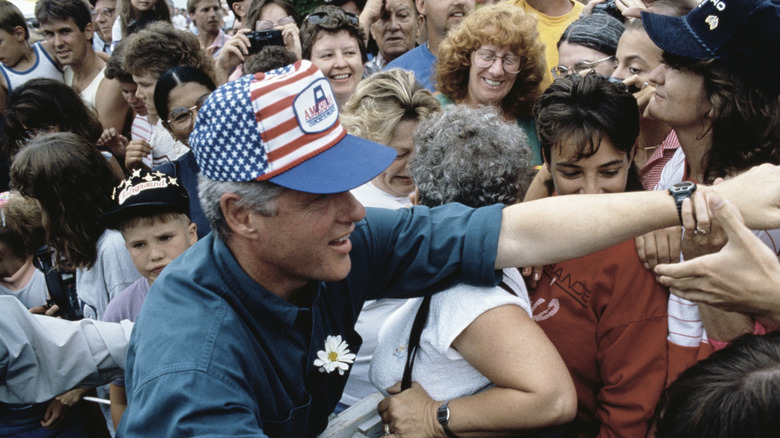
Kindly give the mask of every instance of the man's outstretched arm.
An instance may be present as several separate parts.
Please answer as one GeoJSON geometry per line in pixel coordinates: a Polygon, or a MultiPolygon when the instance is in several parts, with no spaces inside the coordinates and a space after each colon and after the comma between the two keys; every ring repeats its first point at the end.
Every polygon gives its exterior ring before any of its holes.
{"type": "Polygon", "coordinates": [[[0,402],[22,404],[46,401],[79,386],[98,386],[123,376],[128,342],[132,328],[132,322],[110,323],[91,320],[73,321],[32,314],[14,297],[0,295],[0,402]]]}

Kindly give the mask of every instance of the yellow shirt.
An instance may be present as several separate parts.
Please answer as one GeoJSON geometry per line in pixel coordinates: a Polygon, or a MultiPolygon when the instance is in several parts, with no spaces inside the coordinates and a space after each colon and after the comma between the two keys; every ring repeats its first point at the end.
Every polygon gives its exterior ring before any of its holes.
{"type": "Polygon", "coordinates": [[[557,43],[568,25],[577,20],[586,7],[577,1],[572,1],[572,10],[563,16],[558,16],[554,17],[543,14],[526,3],[526,0],[510,0],[511,3],[522,8],[525,12],[534,14],[537,18],[538,23],[537,27],[540,37],[541,42],[545,45],[545,57],[547,68],[546,74],[541,85],[543,90],[552,83],[553,77],[550,70],[554,67],[558,65],[558,56],[557,43]]]}

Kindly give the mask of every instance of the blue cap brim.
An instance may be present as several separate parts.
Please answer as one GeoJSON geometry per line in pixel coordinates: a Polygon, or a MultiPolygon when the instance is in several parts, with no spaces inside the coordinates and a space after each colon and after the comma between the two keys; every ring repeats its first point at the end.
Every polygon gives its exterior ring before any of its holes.
{"type": "Polygon", "coordinates": [[[369,181],[382,172],[393,162],[397,154],[395,149],[367,140],[347,134],[337,144],[297,165],[281,174],[268,180],[273,183],[286,188],[307,193],[326,194],[346,192],[369,181]]]}
{"type": "Polygon", "coordinates": [[[706,47],[700,42],[683,17],[678,17],[662,15],[643,11],[641,14],[643,25],[649,37],[656,45],[664,51],[681,57],[702,60],[716,58],[717,55],[708,51],[706,47]]]}

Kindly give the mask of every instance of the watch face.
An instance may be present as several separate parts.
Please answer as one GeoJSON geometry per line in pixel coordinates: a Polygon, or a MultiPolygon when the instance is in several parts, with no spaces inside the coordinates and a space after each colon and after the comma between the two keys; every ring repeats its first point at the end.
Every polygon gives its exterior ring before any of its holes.
{"type": "Polygon", "coordinates": [[[696,185],[689,181],[679,182],[675,184],[668,190],[672,193],[686,193],[691,192],[695,189],[696,185]]]}

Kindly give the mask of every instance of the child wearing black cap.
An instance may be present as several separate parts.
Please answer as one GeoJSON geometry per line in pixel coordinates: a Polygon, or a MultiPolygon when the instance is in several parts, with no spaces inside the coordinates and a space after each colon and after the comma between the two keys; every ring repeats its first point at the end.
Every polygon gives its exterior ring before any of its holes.
{"type": "MultiPolygon", "coordinates": [[[[151,285],[165,267],[197,241],[197,227],[189,218],[189,197],[185,188],[174,178],[160,172],[149,172],[138,169],[116,187],[112,196],[115,208],[100,217],[106,226],[120,231],[136,268],[143,277],[118,294],[109,304],[105,311],[104,320],[114,322],[127,319],[133,321],[139,313],[151,285]]],[[[127,403],[124,382],[121,378],[110,385],[111,410],[114,427],[118,424],[127,403]]]]}

